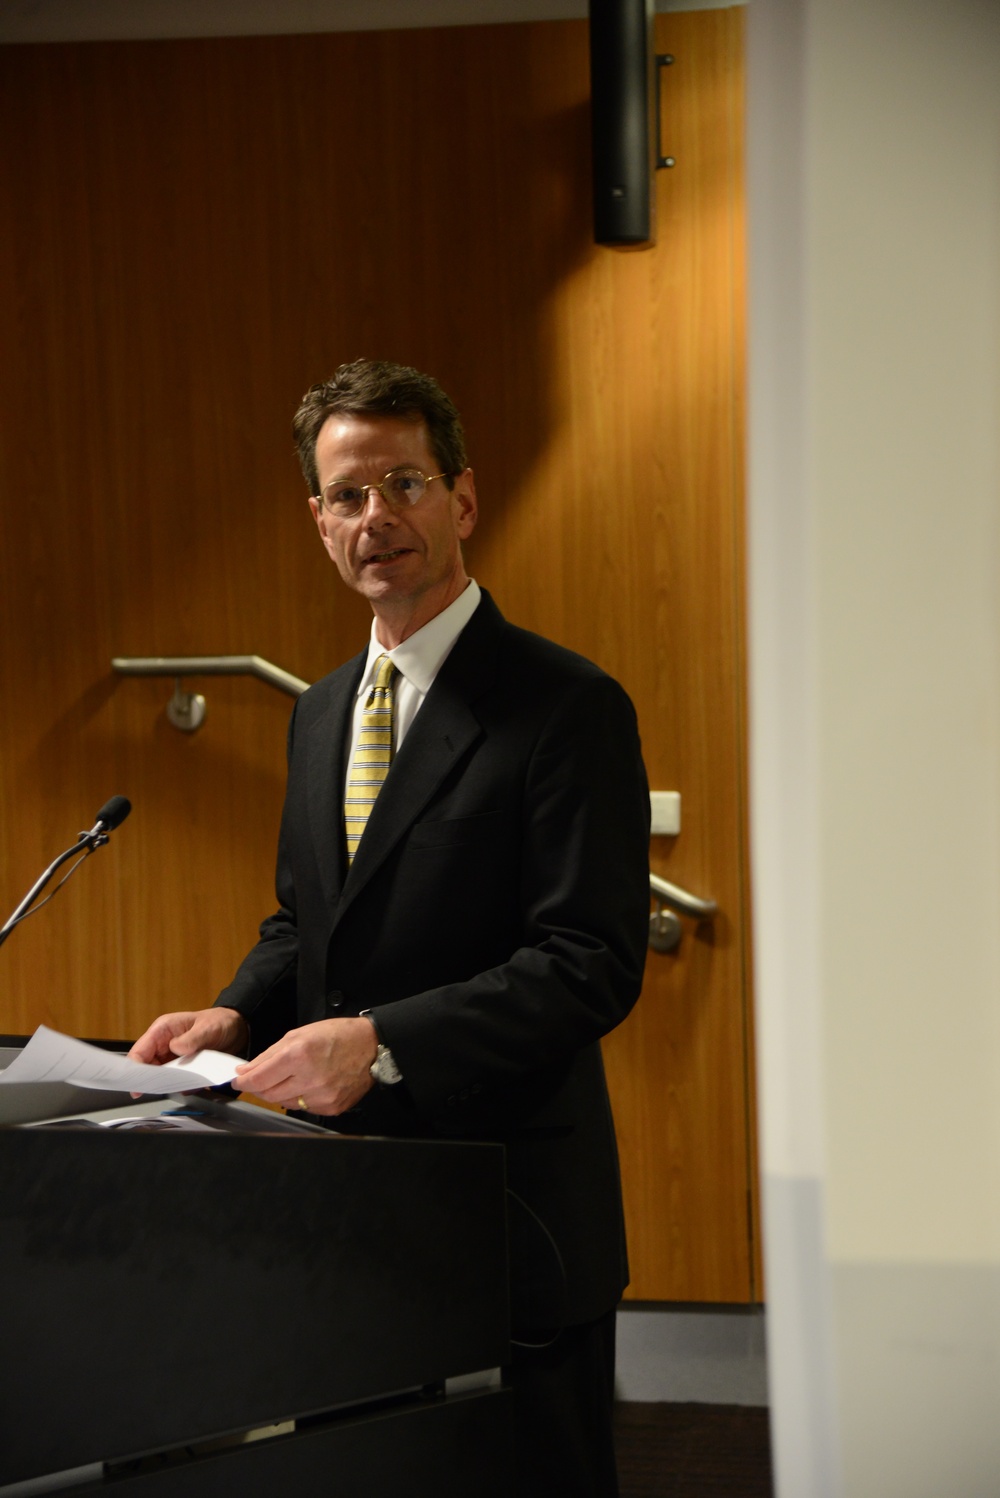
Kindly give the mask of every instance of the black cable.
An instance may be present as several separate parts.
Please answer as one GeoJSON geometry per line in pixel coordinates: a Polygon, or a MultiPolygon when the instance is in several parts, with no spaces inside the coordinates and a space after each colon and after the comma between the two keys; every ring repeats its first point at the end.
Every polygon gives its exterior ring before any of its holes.
{"type": "Polygon", "coordinates": [[[87,847],[86,851],[73,863],[53,890],[42,900],[28,909],[6,928],[6,934],[13,930],[26,919],[37,912],[53,899],[66,881],[95,850],[96,846],[101,846],[101,844],[95,844],[87,847]]]}
{"type": "Polygon", "coordinates": [[[523,1209],[541,1230],[551,1247],[557,1263],[563,1294],[563,1302],[553,1336],[546,1342],[527,1342],[511,1337],[511,1346],[532,1350],[543,1350],[555,1344],[565,1327],[569,1294],[568,1280],[563,1259],[557,1243],[547,1226],[534,1210],[516,1193],[507,1187],[505,1193],[523,1209]]]}

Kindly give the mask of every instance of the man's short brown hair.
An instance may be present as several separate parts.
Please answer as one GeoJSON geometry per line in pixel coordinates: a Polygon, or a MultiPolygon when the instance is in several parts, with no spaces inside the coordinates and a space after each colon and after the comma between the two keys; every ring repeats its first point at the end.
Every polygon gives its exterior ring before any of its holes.
{"type": "Polygon", "coordinates": [[[467,467],[464,433],[458,411],[435,379],[413,368],[391,362],[359,359],[341,365],[330,378],[311,387],[303,397],[293,422],[293,432],[300,465],[312,496],[320,492],[315,457],[316,442],[324,422],[333,414],[380,416],[425,423],[430,446],[440,470],[447,475],[447,487],[453,488],[454,478],[467,467]]]}

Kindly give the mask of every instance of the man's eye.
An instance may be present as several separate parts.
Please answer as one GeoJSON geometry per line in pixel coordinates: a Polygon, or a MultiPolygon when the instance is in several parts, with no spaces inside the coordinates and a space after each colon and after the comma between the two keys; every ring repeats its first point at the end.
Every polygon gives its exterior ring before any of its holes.
{"type": "Polygon", "coordinates": [[[417,471],[404,471],[393,475],[391,486],[393,491],[403,496],[411,497],[415,492],[420,492],[424,485],[423,475],[417,471]]]}
{"type": "Polygon", "coordinates": [[[348,485],[341,485],[333,487],[327,491],[327,502],[332,506],[339,508],[358,506],[362,501],[363,496],[359,487],[348,485]]]}

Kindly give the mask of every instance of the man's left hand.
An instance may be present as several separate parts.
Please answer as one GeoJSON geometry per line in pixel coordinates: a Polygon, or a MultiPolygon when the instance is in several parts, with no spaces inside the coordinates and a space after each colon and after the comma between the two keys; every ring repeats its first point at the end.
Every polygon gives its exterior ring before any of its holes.
{"type": "Polygon", "coordinates": [[[293,1110],[304,1108],[311,1113],[336,1116],[355,1106],[374,1085],[369,1069],[376,1057],[378,1040],[373,1026],[365,1017],[347,1017],[316,1022],[287,1032],[281,1039],[250,1062],[239,1066],[232,1087],[293,1110]]]}

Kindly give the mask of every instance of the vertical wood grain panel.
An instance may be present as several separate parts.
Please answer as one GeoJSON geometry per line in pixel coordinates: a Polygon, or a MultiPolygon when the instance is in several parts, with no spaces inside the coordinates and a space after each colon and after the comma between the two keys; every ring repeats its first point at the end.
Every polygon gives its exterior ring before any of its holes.
{"type": "Polygon", "coordinates": [[[664,84],[664,133],[678,168],[660,175],[658,247],[628,254],[592,245],[590,220],[587,30],[580,22],[349,35],[0,48],[0,410],[0,693],[0,900],[7,909],[112,791],[131,795],[136,811],[108,848],[0,953],[0,1030],[31,1030],[41,1019],[81,1034],[134,1034],[156,1010],[210,1002],[268,911],[289,701],[254,681],[200,683],[210,703],[205,728],[185,738],[164,720],[169,682],[113,679],[112,654],[260,653],[313,680],[359,648],[369,629],[366,604],[342,592],[316,539],[290,449],[289,418],[304,386],[358,354],[411,361],[436,373],[464,411],[484,509],[469,565],[511,618],[589,655],[622,680],[636,701],[653,785],[683,792],[683,834],[654,844],[653,866],[722,904],[715,933],[688,934],[677,956],[651,957],[641,1005],[605,1048],[621,1135],[636,1296],[739,1301],[750,1296],[746,920],[741,610],[742,358],[741,11],[660,17],[657,43],[678,57],[664,84]]]}

